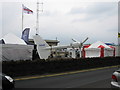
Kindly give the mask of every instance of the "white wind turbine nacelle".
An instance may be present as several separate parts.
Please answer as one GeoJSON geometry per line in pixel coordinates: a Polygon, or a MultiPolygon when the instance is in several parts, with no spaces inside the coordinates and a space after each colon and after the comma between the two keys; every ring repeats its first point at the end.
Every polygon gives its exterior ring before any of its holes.
{"type": "Polygon", "coordinates": [[[75,41],[70,45],[74,48],[77,48],[75,47],[80,48],[83,46],[83,42],[84,43],[88,40],[88,36],[84,41],[80,42],[74,39],[71,40],[75,41]]]}
{"type": "Polygon", "coordinates": [[[73,42],[73,44],[72,42],[70,46],[73,48],[78,48],[79,47],[81,43],[79,42],[73,42]]]}

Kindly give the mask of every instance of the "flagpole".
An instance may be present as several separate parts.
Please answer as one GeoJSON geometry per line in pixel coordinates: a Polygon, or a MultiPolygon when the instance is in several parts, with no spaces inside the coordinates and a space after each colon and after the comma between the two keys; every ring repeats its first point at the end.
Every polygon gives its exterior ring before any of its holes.
{"type": "Polygon", "coordinates": [[[23,30],[23,21],[24,17],[23,12],[23,3],[22,6],[22,32],[23,30]]]}

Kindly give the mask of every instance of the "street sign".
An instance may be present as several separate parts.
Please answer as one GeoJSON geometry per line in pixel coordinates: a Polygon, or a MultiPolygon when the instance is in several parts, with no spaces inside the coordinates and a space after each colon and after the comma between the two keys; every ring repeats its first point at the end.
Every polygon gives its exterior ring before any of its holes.
{"type": "Polygon", "coordinates": [[[118,33],[118,38],[120,38],[120,33],[118,33]]]}

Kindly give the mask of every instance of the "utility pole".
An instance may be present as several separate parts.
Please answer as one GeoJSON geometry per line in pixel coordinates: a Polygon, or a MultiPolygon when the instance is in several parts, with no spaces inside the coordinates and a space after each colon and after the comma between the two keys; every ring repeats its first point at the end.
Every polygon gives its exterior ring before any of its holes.
{"type": "Polygon", "coordinates": [[[23,17],[24,19],[23,14],[23,3],[22,6],[22,32],[23,30],[23,17]]]}
{"type": "Polygon", "coordinates": [[[120,56],[120,21],[119,23],[120,19],[120,2],[118,2],[118,56],[120,56]]]}
{"type": "Polygon", "coordinates": [[[39,3],[39,0],[37,0],[37,8],[36,13],[37,11],[36,23],[36,35],[40,34],[39,33],[39,11],[44,12],[43,11],[43,8],[42,9],[42,10],[39,10],[39,4],[42,4],[43,7],[43,5],[43,3],[39,3]]]}

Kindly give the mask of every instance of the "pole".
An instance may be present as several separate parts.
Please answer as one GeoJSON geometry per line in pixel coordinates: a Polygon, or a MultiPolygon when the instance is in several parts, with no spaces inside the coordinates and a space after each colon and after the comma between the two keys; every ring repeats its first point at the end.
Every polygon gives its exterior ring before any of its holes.
{"type": "Polygon", "coordinates": [[[39,27],[39,1],[37,0],[37,12],[36,25],[36,35],[38,35],[39,31],[38,33],[39,27]]]}
{"type": "Polygon", "coordinates": [[[22,32],[23,30],[23,21],[24,17],[23,12],[23,3],[22,6],[22,32]]]}
{"type": "Polygon", "coordinates": [[[39,31],[39,11],[43,12],[43,9],[41,10],[39,10],[39,4],[42,4],[42,8],[43,7],[43,3],[39,3],[39,0],[37,0],[37,11],[36,9],[37,13],[36,24],[36,35],[38,35],[39,31]]]}
{"type": "Polygon", "coordinates": [[[118,56],[120,56],[120,38],[119,33],[120,35],[120,26],[119,26],[120,24],[119,20],[120,22],[120,2],[118,2],[118,56]]]}

